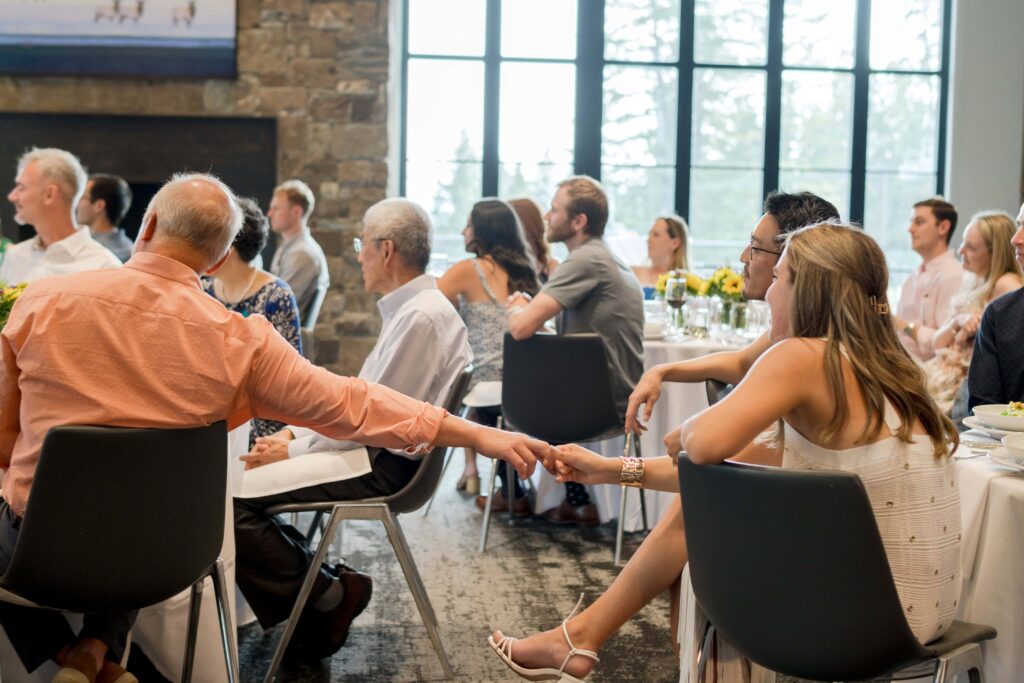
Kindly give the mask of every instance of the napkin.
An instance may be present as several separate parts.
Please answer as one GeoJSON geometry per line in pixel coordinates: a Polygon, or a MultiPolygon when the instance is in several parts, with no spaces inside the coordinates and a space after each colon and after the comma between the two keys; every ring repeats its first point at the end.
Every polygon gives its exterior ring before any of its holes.
{"type": "Polygon", "coordinates": [[[239,492],[234,495],[240,498],[257,498],[315,485],[358,477],[370,472],[371,468],[366,447],[348,451],[330,451],[311,453],[244,471],[239,492]]]}

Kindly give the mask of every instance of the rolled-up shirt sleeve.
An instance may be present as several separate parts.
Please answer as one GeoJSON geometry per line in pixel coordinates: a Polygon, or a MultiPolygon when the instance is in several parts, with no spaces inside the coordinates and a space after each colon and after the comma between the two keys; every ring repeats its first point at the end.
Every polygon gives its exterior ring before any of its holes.
{"type": "MultiPolygon", "coordinates": [[[[361,444],[410,452],[420,452],[435,442],[442,421],[447,414],[445,410],[411,398],[390,389],[355,378],[339,376],[311,364],[277,334],[266,334],[264,342],[250,369],[245,389],[253,415],[309,428],[332,439],[357,441],[361,444]]],[[[267,330],[273,332],[268,322],[267,330]]]]}

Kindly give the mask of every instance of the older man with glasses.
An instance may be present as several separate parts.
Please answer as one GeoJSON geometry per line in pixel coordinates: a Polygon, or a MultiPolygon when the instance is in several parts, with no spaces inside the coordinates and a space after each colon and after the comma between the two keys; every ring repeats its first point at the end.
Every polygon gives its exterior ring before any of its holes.
{"type": "MultiPolygon", "coordinates": [[[[424,273],[431,254],[431,222],[422,208],[406,199],[386,199],[369,208],[364,218],[364,232],[353,241],[367,290],[383,295],[378,304],[382,320],[382,332],[359,373],[360,379],[386,386],[421,401],[440,406],[464,366],[473,359],[464,322],[430,276],[424,273]]],[[[235,531],[238,560],[237,583],[265,629],[288,617],[313,555],[296,529],[278,523],[265,510],[282,503],[356,499],[389,495],[403,488],[417,471],[421,460],[399,450],[369,449],[372,471],[360,477],[323,482],[325,472],[309,471],[309,485],[267,496],[235,499],[235,531]]],[[[347,567],[331,568],[324,566],[295,646],[310,660],[332,655],[344,643],[350,623],[369,602],[372,584],[369,577],[347,567]]],[[[275,435],[258,439],[252,453],[243,457],[249,469],[313,453],[356,449],[360,443],[332,439],[305,428],[289,427],[275,435]]]]}

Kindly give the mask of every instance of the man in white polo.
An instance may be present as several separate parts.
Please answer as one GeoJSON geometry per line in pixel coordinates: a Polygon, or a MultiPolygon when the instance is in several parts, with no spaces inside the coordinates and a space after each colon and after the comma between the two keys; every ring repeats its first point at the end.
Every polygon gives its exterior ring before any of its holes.
{"type": "Polygon", "coordinates": [[[118,267],[122,264],[114,254],[94,240],[87,229],[79,229],[75,221],[75,208],[85,189],[86,174],[78,159],[68,151],[52,148],[33,148],[19,158],[14,189],[8,194],[8,199],[14,206],[16,223],[33,225],[38,235],[7,249],[0,267],[0,281],[7,284],[28,282],[52,275],[118,267]]]}

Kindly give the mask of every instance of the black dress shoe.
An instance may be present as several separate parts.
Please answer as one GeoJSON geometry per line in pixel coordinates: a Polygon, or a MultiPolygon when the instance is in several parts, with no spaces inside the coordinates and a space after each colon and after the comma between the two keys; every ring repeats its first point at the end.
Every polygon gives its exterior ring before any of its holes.
{"type": "Polygon", "coordinates": [[[336,607],[326,612],[320,612],[310,609],[303,616],[302,621],[308,622],[303,626],[303,653],[314,659],[321,659],[332,656],[343,646],[346,641],[352,621],[364,611],[372,596],[372,578],[343,564],[338,564],[333,570],[344,589],[344,597],[336,607]]]}

